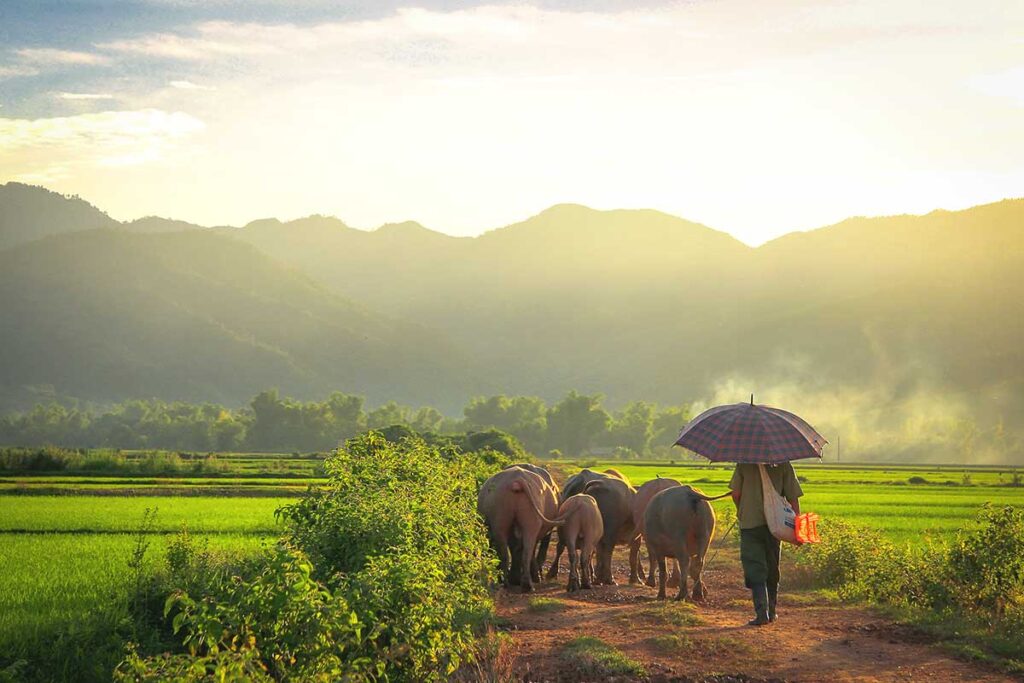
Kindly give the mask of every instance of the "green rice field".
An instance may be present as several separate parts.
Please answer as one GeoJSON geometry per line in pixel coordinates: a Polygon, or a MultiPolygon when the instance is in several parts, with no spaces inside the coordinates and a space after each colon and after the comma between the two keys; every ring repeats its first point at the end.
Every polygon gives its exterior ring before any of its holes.
{"type": "MultiPolygon", "coordinates": [[[[128,565],[146,509],[156,508],[155,519],[142,538],[149,543],[147,566],[157,566],[172,536],[184,528],[222,553],[250,553],[280,534],[274,511],[322,480],[314,477],[315,458],[280,455],[282,465],[267,455],[217,455],[229,468],[214,476],[161,476],[83,474],[35,475],[28,473],[5,473],[0,479],[0,646],[12,654],[48,638],[61,638],[96,621],[124,619],[132,571],[128,565]]],[[[875,528],[895,540],[912,544],[944,541],[974,518],[985,503],[1024,506],[1024,487],[1020,486],[1020,473],[1008,468],[828,465],[794,463],[804,489],[803,510],[819,512],[823,519],[841,519],[875,528]]],[[[597,470],[616,468],[638,485],[657,476],[674,478],[711,494],[724,492],[732,472],[729,466],[689,463],[551,462],[557,474],[571,474],[584,465],[597,470]]],[[[727,500],[715,502],[717,510],[726,510],[731,503],[727,500]]]]}

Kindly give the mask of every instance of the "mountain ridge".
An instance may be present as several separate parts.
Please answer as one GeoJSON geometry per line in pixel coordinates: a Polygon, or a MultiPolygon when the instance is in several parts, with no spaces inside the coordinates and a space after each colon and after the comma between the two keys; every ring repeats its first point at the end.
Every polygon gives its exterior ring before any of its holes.
{"type": "MultiPolygon", "coordinates": [[[[455,238],[408,221],[365,232],[332,217],[314,216],[287,222],[265,218],[245,226],[176,231],[107,229],[112,245],[106,252],[88,231],[67,232],[0,251],[1,278],[0,317],[9,322],[0,350],[0,397],[18,387],[51,385],[63,395],[108,399],[151,395],[244,401],[261,381],[303,398],[321,397],[331,389],[455,410],[473,394],[526,394],[554,400],[569,389],[605,393],[613,406],[638,399],[674,404],[689,400],[732,402],[753,391],[770,403],[836,415],[821,422],[848,434],[931,423],[931,432],[954,433],[967,419],[1024,431],[1024,202],[1016,198],[963,210],[874,218],[853,218],[819,230],[788,235],[755,248],[712,228],[653,210],[599,210],[562,204],[514,224],[471,238],[455,238]],[[54,273],[78,273],[82,283],[60,280],[54,273]],[[204,257],[203,241],[222,261],[204,257]],[[150,252],[170,250],[169,263],[150,252]],[[79,301],[84,317],[64,301],[79,301]]],[[[162,218],[157,229],[180,225],[162,218]]]]}

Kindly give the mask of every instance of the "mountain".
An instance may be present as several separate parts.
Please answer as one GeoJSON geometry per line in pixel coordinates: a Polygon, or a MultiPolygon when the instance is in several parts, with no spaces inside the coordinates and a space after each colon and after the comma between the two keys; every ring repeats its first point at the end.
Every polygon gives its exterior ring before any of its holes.
{"type": "MultiPolygon", "coordinates": [[[[161,219],[115,225],[119,230],[71,232],[0,251],[0,315],[4,321],[0,382],[11,387],[54,385],[54,391],[87,398],[150,396],[207,398],[239,402],[254,390],[274,385],[299,397],[321,396],[332,388],[455,410],[473,393],[515,393],[555,399],[570,389],[604,392],[612,406],[631,400],[726,402],[749,396],[814,414],[830,434],[913,433],[922,445],[937,433],[971,451],[973,428],[1024,432],[1024,200],[1009,200],[960,211],[936,211],[926,215],[855,218],[822,229],[784,236],[755,249],[707,226],[651,210],[598,211],[577,205],[557,205],[526,220],[470,238],[455,238],[408,221],[360,231],[333,217],[314,216],[287,222],[265,218],[242,227],[202,228],[161,219]],[[259,283],[252,292],[237,283],[259,283]]],[[[52,202],[75,202],[40,190],[52,202]]],[[[23,214],[25,224],[46,223],[23,214]]]]}
{"type": "Polygon", "coordinates": [[[444,403],[436,388],[441,379],[449,390],[468,391],[466,364],[453,361],[459,354],[438,335],[411,324],[390,320],[329,292],[305,276],[281,266],[254,248],[204,230],[140,236],[115,229],[79,232],[48,238],[0,252],[0,314],[5,322],[0,355],[0,386],[11,388],[51,384],[59,394],[111,401],[131,396],[223,401],[235,404],[270,386],[294,395],[324,395],[336,388],[365,394],[380,402],[397,395],[419,402],[444,403]]]}
{"type": "Polygon", "coordinates": [[[12,182],[0,185],[0,249],[56,234],[114,226],[118,223],[102,211],[80,198],[61,195],[43,188],[12,182]]]}

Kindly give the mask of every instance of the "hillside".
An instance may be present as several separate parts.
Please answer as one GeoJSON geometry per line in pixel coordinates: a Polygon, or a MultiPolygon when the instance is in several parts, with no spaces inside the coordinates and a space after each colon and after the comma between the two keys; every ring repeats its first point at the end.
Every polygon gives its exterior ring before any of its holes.
{"type": "Polygon", "coordinates": [[[75,396],[115,398],[143,395],[240,400],[251,390],[273,385],[301,397],[321,396],[332,388],[453,409],[475,393],[531,394],[554,400],[569,389],[605,393],[613,407],[638,398],[673,404],[689,400],[730,401],[754,392],[763,401],[816,412],[822,429],[854,439],[895,432],[928,448],[934,438],[972,450],[971,428],[1024,433],[1024,200],[1009,200],[962,211],[848,220],[819,230],[785,236],[756,249],[700,224],[649,210],[598,211],[577,205],[558,205],[522,222],[469,238],[455,238],[408,221],[369,231],[353,229],[335,217],[315,216],[288,222],[265,218],[242,227],[208,229],[165,219],[145,219],[112,232],[66,235],[2,252],[5,312],[15,311],[6,357],[3,384],[60,386],[75,396]],[[11,294],[16,282],[39,301],[11,294]],[[237,287],[239,281],[261,283],[256,293],[237,287]],[[363,340],[352,330],[376,330],[363,340]],[[125,229],[157,234],[125,235],[125,229]]]}
{"type": "Polygon", "coordinates": [[[49,238],[0,253],[0,314],[5,322],[0,358],[0,384],[9,390],[36,385],[52,385],[59,394],[105,400],[141,396],[238,402],[269,386],[297,395],[322,395],[338,387],[369,395],[379,402],[398,394],[423,403],[437,400],[437,380],[467,392],[464,363],[455,368],[452,350],[435,335],[413,325],[391,321],[332,294],[300,274],[283,268],[252,247],[202,231],[144,235],[107,230],[89,231],[49,238]]]}
{"type": "Polygon", "coordinates": [[[117,222],[99,209],[77,197],[68,197],[39,187],[12,182],[0,185],[0,250],[54,234],[115,226],[117,222]]]}

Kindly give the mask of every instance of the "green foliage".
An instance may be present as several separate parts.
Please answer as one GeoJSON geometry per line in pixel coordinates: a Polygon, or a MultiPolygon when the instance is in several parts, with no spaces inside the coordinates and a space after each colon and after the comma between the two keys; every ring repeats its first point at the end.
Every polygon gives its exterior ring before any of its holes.
{"type": "Polygon", "coordinates": [[[414,680],[453,672],[471,650],[474,621],[490,607],[485,588],[494,566],[474,503],[481,457],[430,447],[421,439],[407,439],[396,445],[373,432],[350,442],[326,461],[329,483],[280,513],[288,523],[290,541],[309,554],[318,575],[347,597],[367,623],[381,624],[382,630],[374,636],[365,655],[390,651],[389,666],[414,680]]]}
{"type": "Polygon", "coordinates": [[[962,623],[967,630],[980,623],[987,627],[975,637],[1002,659],[1024,659],[1024,639],[1018,625],[1024,622],[1024,510],[1008,506],[996,507],[985,506],[979,513],[976,523],[960,531],[952,545],[899,546],[866,529],[838,521],[827,521],[822,528],[823,543],[801,549],[798,559],[812,568],[814,578],[819,586],[835,589],[843,598],[868,600],[910,610],[914,613],[929,611],[916,618],[926,624],[935,620],[929,614],[962,623]]]}
{"type": "Polygon", "coordinates": [[[162,676],[180,676],[196,681],[251,674],[277,680],[314,681],[354,680],[443,681],[478,653],[476,638],[492,606],[485,586],[493,579],[494,563],[475,506],[475,493],[482,468],[493,472],[495,453],[465,454],[455,448],[440,448],[413,437],[394,443],[375,431],[350,441],[325,462],[328,483],[310,490],[305,498],[278,511],[287,526],[287,539],[255,560],[226,572],[213,569],[208,552],[183,533],[168,547],[168,583],[174,590],[167,598],[165,612],[186,651],[146,657],[131,652],[117,672],[121,680],[157,680],[162,676]]]}
{"type": "Polygon", "coordinates": [[[351,655],[362,647],[365,629],[343,597],[332,593],[312,577],[312,566],[302,553],[280,543],[263,554],[258,563],[249,564],[260,568],[251,576],[234,576],[217,582],[210,591],[191,595],[183,590],[174,591],[166,600],[165,615],[171,617],[174,633],[179,634],[188,653],[144,659],[131,655],[121,664],[115,677],[119,680],[159,680],[162,675],[185,675],[187,680],[212,680],[244,674],[262,680],[333,681],[348,675],[355,681],[383,668],[371,660],[351,655]]]}
{"type": "Polygon", "coordinates": [[[595,680],[615,676],[645,676],[646,672],[642,664],[630,658],[612,646],[595,637],[585,636],[573,639],[564,645],[561,655],[565,666],[572,674],[586,680],[595,680]]]}
{"type": "Polygon", "coordinates": [[[450,420],[434,407],[425,406],[415,409],[391,401],[366,413],[363,397],[334,392],[325,400],[304,402],[281,396],[274,389],[257,394],[244,409],[234,410],[215,404],[166,403],[161,401],[127,401],[99,414],[54,403],[38,405],[30,412],[0,417],[0,442],[39,447],[31,456],[0,455],[0,470],[19,471],[123,471],[127,465],[119,452],[109,451],[102,460],[77,457],[74,449],[54,449],[50,444],[147,450],[153,454],[147,462],[130,463],[141,474],[215,473],[226,466],[209,455],[201,463],[194,457],[184,458],[186,452],[220,452],[244,449],[257,452],[327,452],[368,428],[380,431],[391,441],[418,434],[435,444],[451,443],[466,451],[490,448],[522,460],[527,450],[539,454],[552,444],[556,451],[582,452],[590,448],[614,449],[628,459],[664,451],[690,414],[685,407],[659,409],[651,403],[632,402],[612,418],[601,405],[601,396],[583,396],[573,391],[550,409],[539,397],[474,397],[465,408],[463,421],[450,420]]]}
{"type": "Polygon", "coordinates": [[[547,414],[548,430],[547,438],[550,446],[570,455],[579,455],[585,452],[594,444],[603,442],[611,422],[611,417],[601,406],[602,395],[582,395],[573,390],[560,402],[549,409],[547,414]]]}
{"type": "Polygon", "coordinates": [[[1024,609],[1024,509],[1005,507],[985,507],[980,514],[978,527],[959,533],[948,553],[948,565],[954,577],[953,585],[958,603],[967,608],[989,612],[1001,617],[1010,609],[1024,609]]]}
{"type": "Polygon", "coordinates": [[[534,597],[529,600],[528,605],[528,611],[535,613],[545,613],[560,612],[565,610],[566,605],[563,601],[551,598],[543,597],[534,597]]]}

